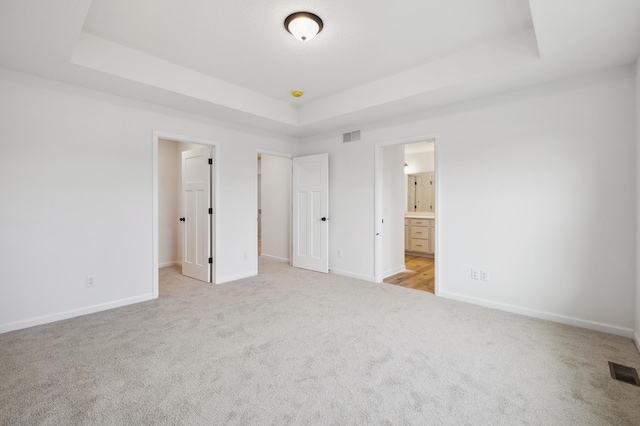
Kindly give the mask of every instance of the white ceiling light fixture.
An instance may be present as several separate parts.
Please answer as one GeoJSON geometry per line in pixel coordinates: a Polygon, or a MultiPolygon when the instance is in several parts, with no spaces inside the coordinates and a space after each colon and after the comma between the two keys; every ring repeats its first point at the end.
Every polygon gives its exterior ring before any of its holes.
{"type": "Polygon", "coordinates": [[[323,28],[323,21],[315,14],[308,12],[295,12],[287,17],[284,22],[285,29],[295,37],[302,41],[308,41],[315,37],[323,28]]]}

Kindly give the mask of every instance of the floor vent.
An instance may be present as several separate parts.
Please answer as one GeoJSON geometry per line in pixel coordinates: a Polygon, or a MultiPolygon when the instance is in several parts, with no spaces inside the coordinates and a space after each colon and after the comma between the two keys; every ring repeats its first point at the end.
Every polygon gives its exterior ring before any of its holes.
{"type": "Polygon", "coordinates": [[[631,367],[625,366],[618,364],[609,361],[609,365],[611,377],[616,380],[622,381],[636,386],[640,386],[640,380],[636,369],[631,367]]]}

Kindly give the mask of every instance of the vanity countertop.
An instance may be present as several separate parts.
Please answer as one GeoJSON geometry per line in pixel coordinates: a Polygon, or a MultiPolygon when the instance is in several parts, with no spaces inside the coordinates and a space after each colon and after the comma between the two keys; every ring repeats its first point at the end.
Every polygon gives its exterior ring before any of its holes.
{"type": "Polygon", "coordinates": [[[405,213],[405,218],[412,219],[435,219],[435,215],[433,213],[427,214],[405,213]]]}

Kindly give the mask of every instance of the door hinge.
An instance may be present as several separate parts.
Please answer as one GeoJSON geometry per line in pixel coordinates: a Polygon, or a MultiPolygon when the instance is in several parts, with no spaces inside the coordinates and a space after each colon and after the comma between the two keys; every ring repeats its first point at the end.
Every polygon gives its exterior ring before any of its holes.
{"type": "Polygon", "coordinates": [[[209,208],[208,211],[209,214],[213,214],[213,212],[212,208],[209,208]]]}
{"type": "Polygon", "coordinates": [[[417,186],[417,182],[413,182],[415,183],[413,184],[417,186]]]}
{"type": "Polygon", "coordinates": [[[211,165],[213,164],[213,159],[211,158],[208,159],[208,164],[211,165]]]}
{"type": "Polygon", "coordinates": [[[211,257],[208,258],[208,263],[211,264],[213,263],[213,258],[211,257]]]}

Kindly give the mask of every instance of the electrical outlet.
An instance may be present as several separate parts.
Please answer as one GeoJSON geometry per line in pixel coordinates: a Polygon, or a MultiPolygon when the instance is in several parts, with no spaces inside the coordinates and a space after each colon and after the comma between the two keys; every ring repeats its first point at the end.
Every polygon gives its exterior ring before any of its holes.
{"type": "Polygon", "coordinates": [[[488,271],[484,269],[480,269],[480,280],[484,281],[488,281],[489,277],[489,273],[488,271]]]}
{"type": "Polygon", "coordinates": [[[338,249],[337,252],[337,256],[340,258],[344,257],[343,256],[343,251],[340,249],[338,249]]]}
{"type": "Polygon", "coordinates": [[[86,277],[86,287],[95,287],[96,283],[95,282],[95,275],[90,275],[86,277]]]}
{"type": "Polygon", "coordinates": [[[475,280],[478,280],[479,278],[479,270],[476,268],[471,268],[471,278],[475,280]]]}

